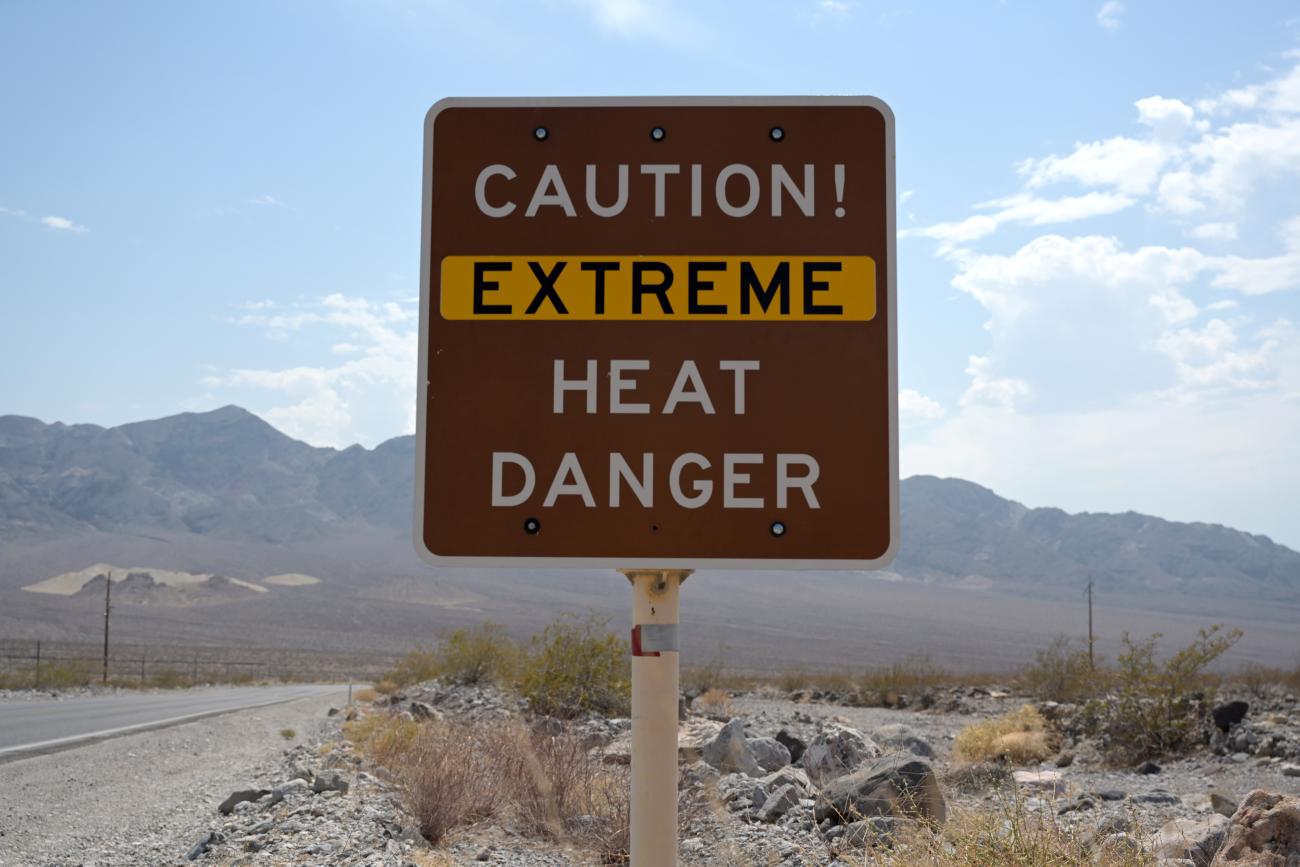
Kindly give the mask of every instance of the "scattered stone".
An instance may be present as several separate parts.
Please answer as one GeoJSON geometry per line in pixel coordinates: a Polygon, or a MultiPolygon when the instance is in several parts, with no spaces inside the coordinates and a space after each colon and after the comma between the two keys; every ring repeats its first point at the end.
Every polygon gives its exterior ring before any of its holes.
{"type": "Polygon", "coordinates": [[[1081,795],[1073,799],[1064,802],[1058,807],[1057,811],[1058,815],[1064,815],[1068,813],[1085,810],[1095,809],[1096,803],[1094,799],[1086,795],[1081,795]]]}
{"type": "Polygon", "coordinates": [[[412,701],[409,705],[409,709],[413,717],[418,720],[437,720],[442,718],[442,714],[424,702],[418,701],[412,701]]]}
{"type": "Polygon", "coordinates": [[[1238,808],[1238,803],[1234,800],[1220,793],[1212,792],[1209,796],[1211,808],[1214,812],[1229,818],[1234,815],[1238,808]]]}
{"type": "Polygon", "coordinates": [[[1075,757],[1073,753],[1068,751],[1063,750],[1055,757],[1054,762],[1055,766],[1059,768],[1066,768],[1070,766],[1074,763],[1075,757]]]}
{"type": "Polygon", "coordinates": [[[945,778],[947,784],[960,792],[972,794],[1003,787],[1011,780],[1011,770],[1004,764],[997,762],[985,762],[960,767],[948,772],[945,778]]]}
{"type": "Polygon", "coordinates": [[[1158,858],[1190,860],[1195,867],[1208,867],[1222,844],[1230,823],[1228,818],[1218,815],[1194,819],[1173,819],[1160,828],[1151,845],[1151,852],[1158,858]]]}
{"type": "Polygon", "coordinates": [[[749,739],[748,743],[759,766],[765,771],[772,772],[782,768],[791,763],[791,755],[788,749],[775,739],[761,737],[749,739]]]}
{"type": "Polygon", "coordinates": [[[327,711],[327,717],[333,717],[337,715],[340,711],[340,709],[335,707],[330,707],[327,711]]]}
{"type": "Polygon", "coordinates": [[[1126,799],[1127,795],[1124,791],[1116,789],[1104,789],[1093,792],[1094,795],[1104,801],[1122,801],[1126,799]]]}
{"type": "Polygon", "coordinates": [[[1064,776],[1060,771],[1049,770],[1031,771],[1024,770],[1013,772],[1012,777],[1018,787],[1028,790],[1042,792],[1052,796],[1064,795],[1066,788],[1064,776]]]}
{"type": "Polygon", "coordinates": [[[234,792],[218,806],[218,812],[224,815],[229,815],[238,804],[245,802],[255,802],[265,795],[269,794],[270,790],[264,789],[248,789],[234,792]]]}
{"type": "Polygon", "coordinates": [[[186,860],[193,861],[206,854],[210,847],[219,844],[224,841],[224,836],[219,832],[208,832],[190,849],[186,856],[186,860]]]}
{"type": "Polygon", "coordinates": [[[826,783],[817,798],[814,815],[818,823],[830,817],[840,823],[847,823],[863,817],[884,816],[917,817],[940,825],[946,819],[946,805],[939,785],[931,766],[922,759],[906,756],[897,756],[884,759],[826,783]]]}
{"type": "Polygon", "coordinates": [[[848,848],[859,849],[891,844],[898,820],[889,816],[874,816],[853,822],[844,827],[843,835],[839,837],[841,845],[848,848]]]}
{"type": "Polygon", "coordinates": [[[1249,710],[1249,704],[1244,701],[1237,700],[1221,704],[1213,708],[1211,715],[1216,726],[1223,732],[1228,732],[1231,728],[1244,720],[1249,710]]]}
{"type": "Polygon", "coordinates": [[[768,796],[759,809],[757,816],[760,821],[767,823],[775,822],[800,803],[800,795],[798,790],[793,784],[786,784],[775,790],[768,796]]]}
{"type": "Polygon", "coordinates": [[[1130,800],[1135,803],[1159,805],[1176,805],[1181,803],[1181,799],[1174,793],[1163,790],[1153,790],[1149,792],[1136,794],[1130,796],[1130,800]]]}
{"type": "Polygon", "coordinates": [[[1292,777],[1300,777],[1300,764],[1288,763],[1282,765],[1280,771],[1283,776],[1292,777]]]}
{"type": "Polygon", "coordinates": [[[317,776],[312,785],[312,793],[319,794],[326,792],[335,791],[345,795],[349,789],[349,784],[340,774],[335,773],[328,780],[323,776],[317,776]]]}
{"type": "Polygon", "coordinates": [[[802,757],[802,763],[812,783],[820,789],[830,781],[854,771],[867,761],[880,757],[882,753],[879,747],[856,729],[836,722],[832,722],[825,725],[808,746],[802,757]]]}
{"type": "Polygon", "coordinates": [[[1255,789],[1244,798],[1239,809],[1232,819],[1222,846],[1212,863],[1213,867],[1293,867],[1300,862],[1300,797],[1255,789]]]}
{"type": "Polygon", "coordinates": [[[1161,773],[1162,767],[1154,761],[1148,760],[1137,766],[1135,770],[1138,774],[1147,775],[1155,775],[1161,773]]]}
{"type": "Polygon", "coordinates": [[[744,734],[744,722],[739,718],[733,718],[719,732],[716,737],[704,744],[702,751],[702,760],[724,773],[738,772],[753,777],[762,776],[763,770],[758,764],[744,734]]]}
{"type": "Polygon", "coordinates": [[[782,729],[775,735],[775,739],[789,750],[791,763],[799,762],[808,745],[801,739],[791,734],[786,729],[782,729]]]}

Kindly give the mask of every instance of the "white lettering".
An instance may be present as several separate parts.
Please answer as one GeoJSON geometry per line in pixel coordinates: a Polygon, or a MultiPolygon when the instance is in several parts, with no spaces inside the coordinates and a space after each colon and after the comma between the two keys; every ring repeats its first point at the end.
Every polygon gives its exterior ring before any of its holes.
{"type": "Polygon", "coordinates": [[[729,370],[734,372],[734,414],[739,415],[745,414],[745,373],[751,371],[758,371],[761,363],[757,360],[724,360],[719,363],[720,369],[725,371],[729,370]]]}
{"type": "Polygon", "coordinates": [[[596,182],[597,166],[589,163],[586,167],[586,203],[591,212],[603,218],[610,218],[622,213],[626,206],[628,198],[628,164],[618,164],[618,191],[615,203],[610,206],[601,205],[597,199],[596,190],[596,182]]]}
{"type": "Polygon", "coordinates": [[[707,469],[711,466],[710,462],[700,454],[694,453],[685,453],[675,460],[670,470],[669,480],[670,492],[675,502],[684,508],[693,509],[698,508],[706,504],[711,497],[713,485],[712,481],[707,479],[697,480],[693,483],[695,495],[690,497],[685,496],[681,488],[681,472],[688,463],[707,469]]]}
{"type": "Polygon", "coordinates": [[[760,497],[738,497],[735,490],[736,486],[750,484],[751,474],[737,471],[738,465],[763,464],[763,455],[750,453],[740,454],[726,453],[724,457],[724,473],[723,478],[724,508],[763,508],[764,500],[760,497]]]}
{"type": "Polygon", "coordinates": [[[818,480],[820,471],[818,462],[811,456],[806,454],[777,454],[776,502],[777,508],[787,508],[788,491],[793,488],[800,488],[810,509],[820,509],[819,503],[812,486],[818,480]],[[803,476],[791,477],[790,468],[796,465],[803,466],[807,471],[803,476]]]}
{"type": "Polygon", "coordinates": [[[475,186],[475,200],[481,212],[490,217],[499,218],[507,216],[517,208],[512,201],[499,206],[493,206],[487,201],[486,192],[487,181],[493,176],[501,176],[511,181],[517,175],[509,166],[502,164],[493,164],[486,167],[479,173],[475,186]]]}
{"type": "Polygon", "coordinates": [[[804,164],[804,181],[802,190],[796,187],[792,178],[781,164],[772,164],[771,169],[772,180],[771,195],[771,214],[775,217],[782,217],[782,192],[788,193],[804,215],[810,217],[814,216],[814,164],[804,164]]]}
{"type": "Polygon", "coordinates": [[[568,495],[580,496],[587,508],[594,508],[596,504],[575,453],[567,452],[563,457],[543,503],[544,508],[553,506],[559,496],[568,495]]]}
{"type": "Polygon", "coordinates": [[[535,484],[535,473],[531,462],[521,454],[510,452],[494,452],[492,456],[492,496],[491,503],[493,507],[511,507],[521,505],[531,497],[535,484]],[[516,494],[506,495],[503,490],[504,465],[508,463],[522,468],[524,482],[520,490],[516,494]]]}
{"type": "Polygon", "coordinates": [[[699,370],[694,361],[684,361],[663,409],[663,414],[672,414],[679,403],[688,402],[700,403],[706,415],[715,414],[715,409],[700,376],[699,370]],[[688,384],[692,387],[689,392],[685,389],[688,384]]]}
{"type": "Polygon", "coordinates": [[[564,394],[569,391],[584,391],[586,395],[586,414],[595,414],[597,410],[597,360],[588,360],[586,366],[587,373],[584,379],[565,380],[564,375],[565,364],[563,359],[554,359],[553,414],[564,414],[564,394]]]}
{"type": "Polygon", "coordinates": [[[610,365],[610,414],[649,414],[651,406],[647,403],[625,403],[622,398],[622,392],[635,390],[637,386],[635,380],[622,378],[623,372],[633,370],[648,370],[650,365],[649,360],[611,360],[610,365]]]}
{"type": "Polygon", "coordinates": [[[616,508],[620,506],[620,481],[625,481],[643,507],[650,509],[653,505],[653,488],[652,484],[653,462],[653,454],[647,452],[642,455],[642,474],[640,480],[634,475],[631,467],[620,453],[610,453],[609,490],[609,506],[616,508]]]}
{"type": "Polygon", "coordinates": [[[665,217],[665,177],[670,174],[675,175],[680,172],[680,164],[644,164],[640,166],[641,174],[654,175],[655,217],[665,217]]]}
{"type": "Polygon", "coordinates": [[[576,217],[576,211],[557,166],[553,164],[548,164],[540,177],[532,198],[525,212],[525,217],[534,217],[541,206],[560,206],[568,217],[576,217]]]}
{"type": "Polygon", "coordinates": [[[715,186],[715,194],[719,208],[729,216],[736,218],[748,216],[757,208],[760,195],[759,179],[753,169],[743,164],[729,164],[719,173],[715,186]],[[749,187],[749,194],[744,206],[732,206],[727,194],[728,180],[737,174],[745,179],[749,187]]]}

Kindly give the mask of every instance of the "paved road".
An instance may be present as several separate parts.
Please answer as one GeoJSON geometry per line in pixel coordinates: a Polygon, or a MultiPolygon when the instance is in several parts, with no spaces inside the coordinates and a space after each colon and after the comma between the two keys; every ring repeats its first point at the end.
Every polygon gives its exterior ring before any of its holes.
{"type": "Polygon", "coordinates": [[[53,751],[86,742],[129,732],[159,727],[221,713],[298,699],[338,693],[340,704],[346,699],[346,688],[335,685],[296,685],[290,686],[218,687],[149,694],[120,694],[48,701],[23,701],[0,703],[0,762],[22,756],[53,751]]]}

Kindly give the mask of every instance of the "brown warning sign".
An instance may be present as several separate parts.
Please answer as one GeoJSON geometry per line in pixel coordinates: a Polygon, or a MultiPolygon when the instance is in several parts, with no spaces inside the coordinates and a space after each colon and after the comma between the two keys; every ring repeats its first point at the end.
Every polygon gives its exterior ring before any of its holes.
{"type": "Polygon", "coordinates": [[[887,105],[871,97],[820,98],[446,99],[432,107],[425,124],[415,539],[420,554],[437,565],[597,566],[627,568],[878,568],[892,559],[898,527],[893,120],[887,105]]]}

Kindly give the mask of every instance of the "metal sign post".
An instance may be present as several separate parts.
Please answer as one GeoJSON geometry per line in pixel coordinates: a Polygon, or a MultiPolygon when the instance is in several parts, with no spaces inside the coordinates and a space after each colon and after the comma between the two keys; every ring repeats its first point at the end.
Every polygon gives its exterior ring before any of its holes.
{"type": "Polygon", "coordinates": [[[691,574],[691,570],[621,570],[633,586],[632,669],[631,860],[634,867],[671,867],[677,863],[677,757],[679,666],[678,618],[680,585],[691,574]]]}

